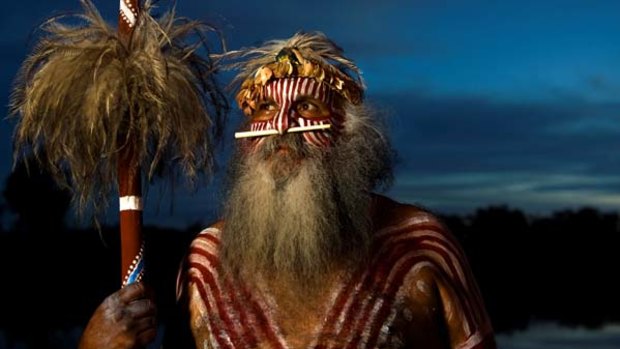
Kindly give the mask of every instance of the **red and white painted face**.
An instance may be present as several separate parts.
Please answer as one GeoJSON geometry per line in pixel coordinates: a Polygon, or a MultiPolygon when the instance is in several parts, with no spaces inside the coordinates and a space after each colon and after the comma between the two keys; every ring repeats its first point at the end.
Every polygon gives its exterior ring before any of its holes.
{"type": "MultiPolygon", "coordinates": [[[[344,119],[344,113],[338,102],[338,94],[325,84],[317,81],[313,78],[295,77],[293,78],[278,79],[270,82],[263,87],[263,99],[257,103],[257,107],[251,116],[250,129],[252,131],[275,129],[281,135],[286,133],[289,128],[294,127],[330,124],[331,128],[327,130],[303,132],[303,138],[308,144],[318,147],[328,147],[341,132],[344,119]]],[[[257,144],[265,137],[256,139],[257,144]]]]}

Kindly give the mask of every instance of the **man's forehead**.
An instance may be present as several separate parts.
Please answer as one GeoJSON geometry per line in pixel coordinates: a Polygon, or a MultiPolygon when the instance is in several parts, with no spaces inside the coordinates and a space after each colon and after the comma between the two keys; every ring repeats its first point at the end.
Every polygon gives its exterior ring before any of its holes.
{"type": "Polygon", "coordinates": [[[321,100],[327,100],[332,92],[326,85],[312,78],[300,77],[276,79],[269,82],[264,86],[263,99],[285,98],[309,97],[321,100]]]}

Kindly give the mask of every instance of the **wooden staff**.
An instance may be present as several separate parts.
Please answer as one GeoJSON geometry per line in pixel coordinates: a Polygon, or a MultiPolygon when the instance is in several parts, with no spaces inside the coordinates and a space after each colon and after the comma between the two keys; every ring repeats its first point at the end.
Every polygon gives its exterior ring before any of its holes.
{"type": "Polygon", "coordinates": [[[63,17],[50,18],[41,28],[46,34],[20,68],[11,97],[11,115],[19,118],[15,133],[14,159],[22,159],[26,154],[45,155],[36,157],[54,176],[59,183],[72,186],[75,201],[80,212],[91,203],[97,215],[106,207],[108,195],[118,189],[120,198],[121,265],[123,286],[141,279],[144,268],[144,246],[142,236],[142,215],[141,180],[176,172],[176,166],[191,182],[202,173],[208,173],[212,162],[211,131],[216,134],[227,106],[225,97],[218,87],[213,75],[213,65],[208,57],[201,57],[196,51],[201,46],[189,42],[191,34],[203,35],[210,28],[199,22],[176,17],[172,10],[157,20],[149,14],[151,2],[146,0],[140,9],[137,0],[121,0],[118,27],[108,25],[100,15],[91,0],[80,0],[84,12],[73,16],[80,19],[77,25],[62,24],[63,17]],[[214,108],[210,114],[207,103],[214,108]]]}
{"type": "MultiPolygon", "coordinates": [[[[118,161],[118,173],[120,221],[121,253],[121,267],[122,287],[141,280],[144,273],[144,241],[142,235],[142,216],[141,169],[134,156],[135,152],[130,139],[126,140],[121,137],[120,142],[125,144],[120,150],[118,161]]],[[[138,0],[121,0],[120,5],[118,25],[119,35],[123,42],[128,45],[139,15],[139,5],[138,0]]]]}

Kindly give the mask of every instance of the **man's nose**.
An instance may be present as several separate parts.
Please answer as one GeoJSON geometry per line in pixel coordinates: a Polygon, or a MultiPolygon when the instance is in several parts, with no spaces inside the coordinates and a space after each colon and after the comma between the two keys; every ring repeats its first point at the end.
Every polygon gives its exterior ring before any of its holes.
{"type": "Polygon", "coordinates": [[[294,126],[294,122],[291,117],[291,110],[287,107],[282,107],[274,120],[274,127],[278,132],[280,136],[286,133],[290,127],[294,126]]]}

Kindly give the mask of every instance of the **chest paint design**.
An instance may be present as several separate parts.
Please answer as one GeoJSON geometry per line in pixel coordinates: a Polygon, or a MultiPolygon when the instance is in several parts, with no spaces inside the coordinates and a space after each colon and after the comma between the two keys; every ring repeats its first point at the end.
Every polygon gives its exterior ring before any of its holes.
{"type": "MultiPolygon", "coordinates": [[[[390,328],[399,310],[399,291],[408,275],[426,266],[431,266],[440,272],[453,286],[464,318],[463,329],[469,339],[458,348],[474,348],[482,339],[480,329],[485,320],[481,299],[476,286],[471,284],[472,277],[462,267],[466,262],[460,249],[451,236],[446,235],[436,221],[423,213],[381,230],[375,236],[375,248],[369,268],[355,272],[348,281],[343,282],[334,289],[322,323],[317,326],[313,342],[307,347],[317,349],[366,348],[380,348],[386,346],[390,338],[390,328]],[[337,345],[332,339],[338,338],[337,345]]],[[[269,299],[250,290],[239,283],[220,277],[217,272],[220,229],[208,228],[199,234],[191,246],[188,275],[191,292],[191,302],[199,311],[201,315],[192,319],[195,333],[209,333],[201,347],[230,349],[255,348],[293,349],[286,341],[273,317],[269,299]]]]}
{"type": "Polygon", "coordinates": [[[279,109],[276,115],[271,120],[257,121],[250,122],[250,131],[270,130],[273,129],[278,130],[281,134],[285,133],[288,128],[296,126],[308,126],[330,124],[332,128],[328,131],[319,131],[303,132],[304,139],[307,143],[317,147],[324,147],[330,145],[334,136],[336,136],[341,132],[344,117],[341,111],[336,110],[335,105],[335,92],[326,85],[311,78],[296,78],[277,79],[263,87],[263,95],[265,99],[271,99],[278,105],[279,109]],[[326,104],[331,111],[330,116],[326,118],[316,119],[303,118],[295,109],[295,103],[300,96],[307,96],[321,101],[326,104]]]}

